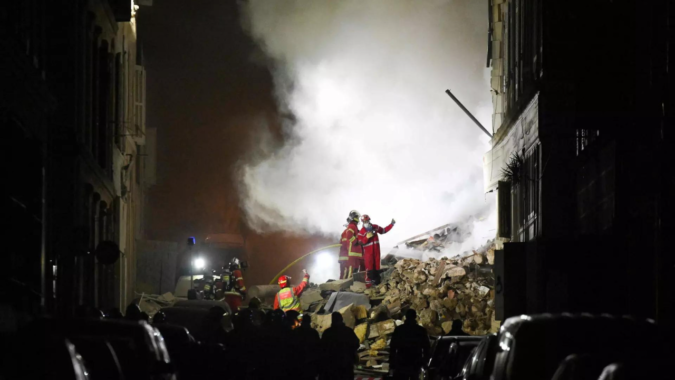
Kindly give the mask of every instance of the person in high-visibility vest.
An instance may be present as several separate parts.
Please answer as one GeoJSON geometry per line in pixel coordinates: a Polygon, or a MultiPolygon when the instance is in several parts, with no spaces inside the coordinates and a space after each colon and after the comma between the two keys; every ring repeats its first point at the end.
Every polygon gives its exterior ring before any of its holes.
{"type": "Polygon", "coordinates": [[[305,288],[309,285],[309,274],[303,269],[304,276],[301,284],[295,287],[290,286],[291,277],[283,275],[279,277],[278,282],[280,289],[274,300],[274,309],[280,309],[285,312],[293,310],[301,312],[300,297],[305,288]]]}

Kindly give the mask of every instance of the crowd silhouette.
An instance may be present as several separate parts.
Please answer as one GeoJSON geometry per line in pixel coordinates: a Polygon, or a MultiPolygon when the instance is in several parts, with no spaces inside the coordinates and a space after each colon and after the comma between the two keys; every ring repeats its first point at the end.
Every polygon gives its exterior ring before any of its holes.
{"type": "MultiPolygon", "coordinates": [[[[171,315],[160,310],[151,319],[135,304],[129,305],[123,314],[117,309],[104,313],[94,308],[79,307],[74,319],[44,318],[34,321],[20,330],[18,334],[5,342],[8,347],[15,347],[11,355],[5,357],[0,379],[38,379],[43,378],[82,379],[82,372],[89,379],[194,379],[206,376],[215,376],[221,379],[353,379],[360,343],[352,328],[345,325],[341,314],[336,312],[331,315],[331,326],[321,334],[311,326],[311,318],[302,316],[296,312],[262,309],[260,303],[255,301],[231,317],[219,306],[210,307],[208,313],[201,309],[199,329],[191,331],[172,320],[171,315]]],[[[412,322],[396,329],[400,359],[413,351],[419,354],[413,365],[421,365],[428,352],[428,341],[425,330],[412,322]],[[404,348],[410,342],[423,345],[418,350],[404,348]],[[410,338],[407,330],[414,331],[415,338],[410,338]]],[[[414,321],[415,316],[409,313],[407,317],[414,321]]]]}

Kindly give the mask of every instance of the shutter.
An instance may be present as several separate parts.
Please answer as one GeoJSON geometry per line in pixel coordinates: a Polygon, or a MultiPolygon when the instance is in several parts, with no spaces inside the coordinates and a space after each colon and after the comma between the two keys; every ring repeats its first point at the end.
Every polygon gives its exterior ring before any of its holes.
{"type": "Polygon", "coordinates": [[[498,237],[503,238],[511,238],[512,223],[511,222],[512,218],[511,211],[511,183],[504,181],[498,181],[498,237]]]}
{"type": "Polygon", "coordinates": [[[134,126],[136,142],[140,145],[144,145],[145,131],[145,104],[146,90],[145,71],[142,66],[136,65],[135,69],[133,94],[134,100],[134,126]]]}

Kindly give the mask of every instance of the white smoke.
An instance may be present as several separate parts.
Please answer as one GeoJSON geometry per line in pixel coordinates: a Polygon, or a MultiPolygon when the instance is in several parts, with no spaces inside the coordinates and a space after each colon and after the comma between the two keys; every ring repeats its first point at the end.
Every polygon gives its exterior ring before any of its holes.
{"type": "MultiPolygon", "coordinates": [[[[399,1],[390,0],[296,1],[250,0],[242,5],[245,26],[274,64],[278,100],[282,108],[294,115],[294,120],[283,125],[288,144],[263,157],[254,157],[241,167],[242,203],[251,227],[258,230],[286,230],[301,233],[319,233],[339,237],[349,211],[353,209],[369,214],[375,223],[385,226],[395,217],[398,222],[390,233],[380,238],[384,254],[397,243],[432,228],[471,217],[493,220],[494,196],[484,197],[482,183],[482,155],[490,148],[488,139],[444,92],[448,87],[485,126],[490,126],[491,107],[488,72],[485,68],[487,49],[487,1],[469,0],[399,1]]],[[[495,235],[483,226],[474,236],[476,248],[495,235]]],[[[260,136],[257,152],[269,152],[267,136],[260,136]]]]}

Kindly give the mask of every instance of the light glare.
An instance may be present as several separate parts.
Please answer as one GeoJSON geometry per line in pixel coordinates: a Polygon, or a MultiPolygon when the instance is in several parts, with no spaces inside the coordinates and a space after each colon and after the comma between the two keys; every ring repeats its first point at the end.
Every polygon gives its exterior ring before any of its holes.
{"type": "Polygon", "coordinates": [[[194,267],[197,269],[204,269],[206,265],[206,263],[204,259],[202,258],[196,258],[194,262],[194,267]]]}

